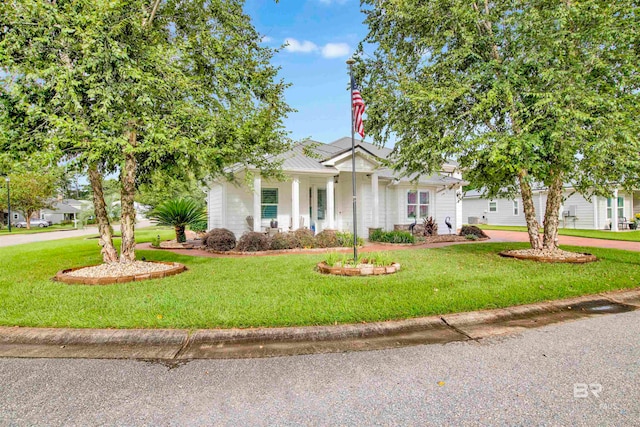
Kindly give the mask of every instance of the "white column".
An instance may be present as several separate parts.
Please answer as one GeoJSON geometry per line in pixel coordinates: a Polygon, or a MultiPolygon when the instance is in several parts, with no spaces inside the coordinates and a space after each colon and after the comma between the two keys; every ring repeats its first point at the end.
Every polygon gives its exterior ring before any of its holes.
{"type": "Polygon", "coordinates": [[[326,217],[327,229],[335,229],[334,210],[335,210],[334,205],[334,177],[332,176],[327,179],[326,186],[326,210],[327,208],[326,217]]]}
{"type": "Polygon", "coordinates": [[[253,188],[253,231],[258,232],[262,231],[261,230],[261,178],[259,174],[254,177],[253,188]]]}
{"type": "Polygon", "coordinates": [[[292,220],[292,229],[297,230],[300,226],[300,200],[299,181],[299,177],[294,176],[292,182],[292,206],[291,210],[292,220]]]}
{"type": "Polygon", "coordinates": [[[600,229],[599,228],[599,217],[598,212],[599,214],[598,205],[598,200],[597,196],[594,195],[592,198],[593,210],[593,228],[596,230],[600,229]]]}
{"type": "Polygon", "coordinates": [[[317,191],[317,187],[314,183],[311,188],[311,214],[309,228],[315,225],[316,232],[318,232],[318,202],[317,191]]]}
{"type": "Polygon", "coordinates": [[[378,177],[378,173],[372,173],[371,178],[371,185],[373,196],[373,221],[372,225],[374,229],[379,227],[379,194],[378,177]]]}
{"type": "Polygon", "coordinates": [[[618,231],[618,200],[617,202],[618,196],[618,191],[619,190],[615,189],[613,194],[612,203],[612,210],[611,227],[611,231],[618,231]]]}

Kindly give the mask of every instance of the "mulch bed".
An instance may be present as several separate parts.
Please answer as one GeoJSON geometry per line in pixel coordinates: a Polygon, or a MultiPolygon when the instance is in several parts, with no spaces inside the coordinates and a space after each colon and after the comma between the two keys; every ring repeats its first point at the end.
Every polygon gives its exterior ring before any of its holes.
{"type": "Polygon", "coordinates": [[[522,250],[513,250],[503,251],[499,253],[500,256],[514,258],[524,260],[529,260],[547,263],[587,263],[597,261],[597,257],[588,253],[579,253],[566,251],[558,249],[553,251],[545,250],[524,249],[522,250]]]}

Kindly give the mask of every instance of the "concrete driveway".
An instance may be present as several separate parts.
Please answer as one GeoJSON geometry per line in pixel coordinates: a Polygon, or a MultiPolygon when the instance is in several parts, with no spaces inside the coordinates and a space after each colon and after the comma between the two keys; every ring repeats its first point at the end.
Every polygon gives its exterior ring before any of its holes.
{"type": "MultiPolygon", "coordinates": [[[[22,244],[54,240],[91,235],[98,235],[98,228],[94,226],[73,230],[56,231],[28,234],[9,234],[0,236],[0,247],[12,246],[22,244]]],[[[136,223],[136,228],[141,228],[148,227],[152,225],[149,220],[144,220],[136,223]]],[[[114,231],[120,231],[120,225],[114,225],[114,231]]]]}

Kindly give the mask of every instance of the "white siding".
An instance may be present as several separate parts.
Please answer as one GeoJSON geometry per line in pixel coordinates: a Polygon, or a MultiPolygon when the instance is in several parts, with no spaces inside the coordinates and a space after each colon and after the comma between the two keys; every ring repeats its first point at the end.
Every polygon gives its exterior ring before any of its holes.
{"type": "Polygon", "coordinates": [[[220,228],[224,227],[223,216],[223,196],[224,186],[219,183],[213,184],[209,190],[209,195],[207,205],[209,217],[208,226],[208,230],[215,228],[220,228]]]}
{"type": "Polygon", "coordinates": [[[385,182],[379,182],[378,194],[379,208],[378,210],[379,214],[378,223],[378,227],[386,228],[387,214],[386,191],[385,186],[385,182]]]}
{"type": "Polygon", "coordinates": [[[253,195],[250,189],[243,185],[226,184],[226,205],[224,214],[225,220],[224,228],[231,230],[238,238],[245,232],[250,230],[245,217],[253,215],[253,195]]]}
{"type": "MultiPolygon", "coordinates": [[[[448,234],[449,230],[445,222],[445,218],[449,217],[452,225],[451,233],[455,233],[456,229],[461,226],[455,223],[456,215],[456,190],[445,190],[440,192],[435,192],[435,208],[430,211],[438,225],[438,230],[439,234],[448,234]]],[[[432,190],[432,198],[434,192],[432,190]]]]}

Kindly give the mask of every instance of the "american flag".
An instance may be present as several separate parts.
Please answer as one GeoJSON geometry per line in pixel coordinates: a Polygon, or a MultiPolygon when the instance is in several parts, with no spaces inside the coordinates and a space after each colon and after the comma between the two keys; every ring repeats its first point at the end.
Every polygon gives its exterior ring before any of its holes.
{"type": "Polygon", "coordinates": [[[365,111],[365,105],[358,86],[352,76],[351,81],[352,103],[354,122],[354,127],[355,131],[363,137],[365,136],[363,122],[363,114],[365,111]]]}

